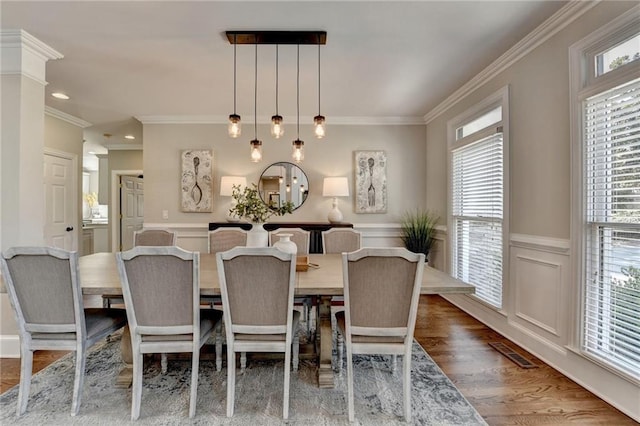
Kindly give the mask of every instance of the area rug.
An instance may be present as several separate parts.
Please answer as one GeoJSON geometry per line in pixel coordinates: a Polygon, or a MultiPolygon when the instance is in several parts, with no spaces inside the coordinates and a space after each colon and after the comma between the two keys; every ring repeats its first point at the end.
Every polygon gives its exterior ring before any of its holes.
{"type": "MultiPolygon", "coordinates": [[[[234,418],[226,418],[226,367],[216,373],[214,360],[202,360],[200,366],[196,416],[190,420],[188,416],[190,381],[190,359],[170,359],[167,374],[161,374],[158,360],[145,360],[141,414],[137,422],[130,422],[131,390],[115,388],[114,381],[120,367],[119,338],[99,344],[89,351],[81,409],[78,416],[70,417],[74,372],[73,355],[67,355],[33,376],[27,413],[17,419],[15,414],[18,385],[0,395],[0,425],[121,425],[128,424],[149,425],[318,425],[348,425],[346,394],[346,367],[336,375],[336,389],[318,389],[315,362],[301,360],[299,372],[291,374],[290,415],[287,421],[282,420],[283,360],[249,360],[246,372],[237,374],[234,418]]],[[[414,342],[412,357],[412,423],[418,425],[486,425],[483,419],[455,387],[417,342],[414,342]]],[[[372,356],[355,356],[354,361],[356,425],[388,425],[405,424],[402,415],[402,362],[399,358],[397,368],[392,372],[390,357],[372,356]]]]}

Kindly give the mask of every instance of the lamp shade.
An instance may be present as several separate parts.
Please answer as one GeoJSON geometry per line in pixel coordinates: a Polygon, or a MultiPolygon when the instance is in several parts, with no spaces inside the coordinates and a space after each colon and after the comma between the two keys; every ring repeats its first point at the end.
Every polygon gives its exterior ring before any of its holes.
{"type": "Polygon", "coordinates": [[[323,183],[323,196],[338,197],[349,196],[348,179],[345,177],[325,177],[323,183]]]}
{"type": "Polygon", "coordinates": [[[222,176],[220,186],[220,196],[232,196],[233,189],[233,185],[240,186],[242,191],[246,185],[246,178],[237,176],[222,176]]]}

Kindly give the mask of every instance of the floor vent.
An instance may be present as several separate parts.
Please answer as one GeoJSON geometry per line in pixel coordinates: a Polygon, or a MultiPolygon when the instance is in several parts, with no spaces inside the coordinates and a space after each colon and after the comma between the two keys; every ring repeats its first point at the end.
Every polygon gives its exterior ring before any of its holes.
{"type": "Polygon", "coordinates": [[[518,353],[513,349],[507,345],[503,343],[499,342],[493,342],[488,344],[489,345],[522,368],[537,368],[538,366],[525,357],[518,353]]]}

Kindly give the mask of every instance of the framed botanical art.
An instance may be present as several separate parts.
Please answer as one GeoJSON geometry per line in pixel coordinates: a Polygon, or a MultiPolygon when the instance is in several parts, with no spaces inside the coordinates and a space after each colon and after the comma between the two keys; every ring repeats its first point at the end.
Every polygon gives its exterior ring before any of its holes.
{"type": "Polygon", "coordinates": [[[355,151],[355,213],[386,213],[387,209],[387,160],[385,151],[355,151]]]}
{"type": "Polygon", "coordinates": [[[183,212],[212,212],[212,150],[184,150],[181,155],[181,206],[183,212]]]}

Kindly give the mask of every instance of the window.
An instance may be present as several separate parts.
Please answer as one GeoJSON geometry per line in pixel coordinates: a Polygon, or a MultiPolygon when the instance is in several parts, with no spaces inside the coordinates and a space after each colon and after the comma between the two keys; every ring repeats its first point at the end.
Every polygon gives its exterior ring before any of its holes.
{"type": "Polygon", "coordinates": [[[476,285],[476,297],[496,308],[502,308],[502,296],[504,261],[504,247],[505,225],[504,221],[505,189],[505,118],[502,113],[506,110],[508,93],[506,89],[484,102],[469,113],[450,121],[451,192],[452,276],[476,285]]]}
{"type": "Polygon", "coordinates": [[[580,279],[582,317],[580,321],[580,350],[587,356],[636,381],[640,380],[640,78],[640,61],[634,60],[640,44],[640,20],[637,13],[631,13],[616,20],[570,48],[571,60],[572,96],[577,107],[573,117],[577,137],[574,141],[574,162],[581,165],[572,177],[580,190],[574,206],[574,219],[578,225],[571,234],[577,243],[578,266],[577,275],[580,279]]]}

